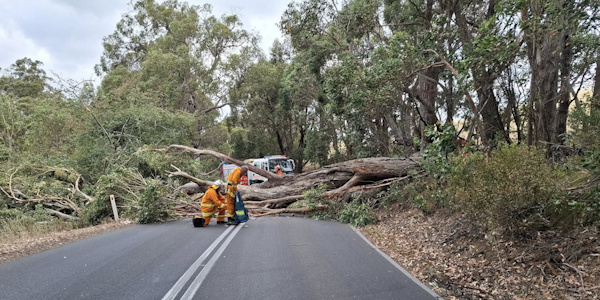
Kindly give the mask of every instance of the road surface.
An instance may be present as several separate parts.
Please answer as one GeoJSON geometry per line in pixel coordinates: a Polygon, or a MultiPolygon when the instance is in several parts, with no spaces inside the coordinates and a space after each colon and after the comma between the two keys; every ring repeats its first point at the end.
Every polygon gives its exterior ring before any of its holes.
{"type": "Polygon", "coordinates": [[[0,299],[190,299],[296,299],[300,300],[315,299],[441,299],[373,246],[352,227],[334,222],[320,221],[298,217],[262,217],[237,226],[212,225],[202,228],[193,228],[191,220],[149,225],[136,225],[83,240],[0,265],[0,299]]]}

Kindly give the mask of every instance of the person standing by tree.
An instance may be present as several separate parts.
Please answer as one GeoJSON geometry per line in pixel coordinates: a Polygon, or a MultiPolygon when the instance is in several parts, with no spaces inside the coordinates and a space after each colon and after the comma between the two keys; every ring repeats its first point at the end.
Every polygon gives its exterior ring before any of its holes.
{"type": "Polygon", "coordinates": [[[245,166],[235,168],[231,171],[227,178],[227,191],[226,195],[227,201],[227,214],[228,220],[227,224],[232,225],[236,225],[239,223],[234,220],[235,202],[235,196],[237,192],[237,187],[241,180],[241,176],[246,176],[248,168],[245,166]]]}

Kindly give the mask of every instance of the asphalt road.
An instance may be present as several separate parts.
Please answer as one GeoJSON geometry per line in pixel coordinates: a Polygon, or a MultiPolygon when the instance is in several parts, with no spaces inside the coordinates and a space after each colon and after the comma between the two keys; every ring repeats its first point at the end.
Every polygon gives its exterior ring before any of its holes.
{"type": "Polygon", "coordinates": [[[262,217],[241,225],[228,227],[214,224],[204,228],[193,228],[191,220],[151,225],[138,225],[110,232],[0,265],[0,299],[166,299],[306,299],[436,299],[437,295],[420,283],[368,242],[353,227],[333,222],[319,221],[297,217],[262,217]]]}

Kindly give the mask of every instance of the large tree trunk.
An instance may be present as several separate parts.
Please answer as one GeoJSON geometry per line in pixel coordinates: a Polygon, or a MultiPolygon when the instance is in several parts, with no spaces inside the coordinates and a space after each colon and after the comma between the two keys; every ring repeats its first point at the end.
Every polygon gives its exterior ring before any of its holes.
{"type": "MultiPolygon", "coordinates": [[[[531,142],[535,144],[542,142],[552,143],[556,134],[555,127],[555,121],[557,109],[558,89],[561,49],[560,45],[561,33],[555,33],[545,32],[536,26],[525,30],[525,39],[527,47],[529,61],[532,73],[530,92],[530,107],[532,115],[530,122],[533,121],[533,128],[530,127],[531,142]]],[[[545,9],[541,1],[534,1],[530,6],[532,18],[537,18],[541,16],[545,13],[545,9]]],[[[521,14],[523,22],[529,22],[530,17],[527,10],[523,10],[521,14]]]]}
{"type": "Polygon", "coordinates": [[[493,87],[495,75],[491,74],[491,72],[487,70],[475,77],[475,82],[479,99],[479,107],[483,121],[483,131],[482,136],[483,142],[490,146],[495,147],[497,142],[496,138],[497,134],[501,134],[503,140],[510,143],[510,139],[507,132],[504,130],[504,126],[498,108],[498,102],[493,91],[493,87]]]}
{"type": "Polygon", "coordinates": [[[569,109],[571,102],[571,97],[570,93],[571,89],[570,79],[571,73],[571,66],[573,53],[572,52],[572,44],[568,30],[563,36],[561,43],[563,47],[561,61],[561,84],[559,94],[558,107],[555,122],[555,134],[553,142],[560,145],[563,145],[565,141],[565,136],[567,128],[567,121],[569,109]]]}
{"type": "MultiPolygon", "coordinates": [[[[483,66],[479,65],[470,66],[479,101],[478,109],[480,112],[483,122],[483,128],[478,128],[484,132],[478,132],[484,145],[494,147],[496,147],[498,134],[505,141],[509,143],[511,142],[509,134],[505,129],[499,111],[499,105],[494,93],[494,85],[498,77],[502,70],[507,68],[509,64],[501,62],[483,66]]],[[[455,15],[462,43],[468,45],[472,44],[478,34],[479,28],[475,28],[469,23],[460,3],[456,1],[456,5],[449,7],[455,15]]],[[[488,19],[493,18],[496,13],[494,9],[496,1],[489,1],[485,18],[488,19]]],[[[476,57],[480,54],[470,51],[474,53],[468,53],[476,57]]],[[[473,115],[477,116],[477,111],[473,111],[473,115]]]]}
{"type": "Polygon", "coordinates": [[[596,73],[594,79],[594,84],[593,93],[591,101],[591,110],[592,116],[595,112],[600,111],[600,55],[599,55],[596,61],[596,73]]]}
{"type": "MultiPolygon", "coordinates": [[[[298,200],[303,199],[303,192],[322,186],[327,186],[324,196],[333,201],[342,201],[348,198],[348,194],[363,191],[367,189],[378,189],[400,180],[405,179],[409,172],[421,170],[418,163],[420,156],[415,154],[409,158],[393,158],[387,157],[356,159],[323,167],[319,169],[299,174],[277,175],[242,162],[220,153],[208,150],[202,150],[180,145],[171,145],[168,150],[176,150],[196,156],[205,155],[214,156],[223,162],[235,164],[239,166],[247,166],[249,170],[269,179],[265,182],[248,186],[239,185],[238,190],[243,195],[244,201],[256,206],[265,205],[272,207],[286,206],[298,200]]],[[[192,177],[186,173],[178,170],[170,175],[183,177],[206,187],[210,182],[192,177]]]]}

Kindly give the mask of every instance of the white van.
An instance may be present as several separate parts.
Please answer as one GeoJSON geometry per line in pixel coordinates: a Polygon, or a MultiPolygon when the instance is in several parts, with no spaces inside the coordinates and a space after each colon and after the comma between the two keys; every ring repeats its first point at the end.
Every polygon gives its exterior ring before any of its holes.
{"type": "MultiPolygon", "coordinates": [[[[293,160],[284,155],[270,155],[263,158],[249,159],[243,161],[256,167],[270,172],[275,173],[275,168],[278,164],[280,166],[284,174],[292,174],[295,168],[295,164],[293,160]]],[[[258,174],[248,170],[247,178],[248,176],[248,184],[254,184],[264,182],[268,180],[268,179],[258,174]]],[[[222,177],[226,182],[228,174],[237,166],[233,164],[226,164],[224,163],[222,167],[222,177]]]]}

